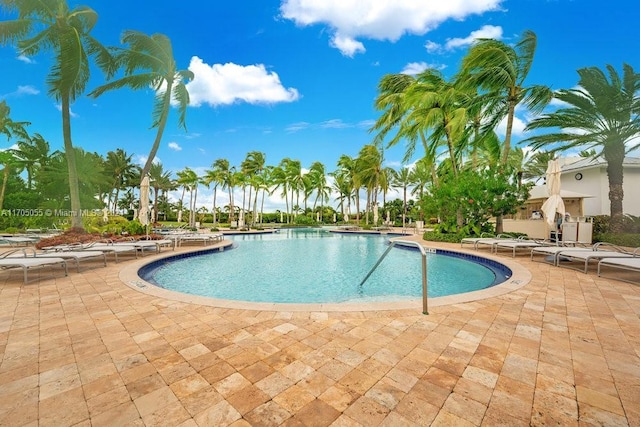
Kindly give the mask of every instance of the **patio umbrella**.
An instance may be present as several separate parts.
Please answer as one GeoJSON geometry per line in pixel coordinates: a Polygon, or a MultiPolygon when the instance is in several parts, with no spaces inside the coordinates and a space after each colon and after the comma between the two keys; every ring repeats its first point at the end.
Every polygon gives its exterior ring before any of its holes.
{"type": "Polygon", "coordinates": [[[182,209],[179,209],[178,212],[177,217],[177,221],[178,223],[182,222],[182,209]]]}
{"type": "Polygon", "coordinates": [[[108,211],[107,207],[103,208],[103,222],[109,222],[108,211]]]}
{"type": "Polygon", "coordinates": [[[565,207],[564,202],[560,195],[561,182],[560,177],[561,173],[560,166],[557,159],[549,161],[546,173],[546,183],[549,195],[549,197],[543,204],[541,208],[550,227],[553,227],[555,223],[555,214],[560,213],[564,218],[565,212],[565,207]]]}
{"type": "Polygon", "coordinates": [[[141,224],[145,226],[149,224],[149,220],[148,216],[149,210],[149,192],[150,186],[149,177],[145,176],[142,181],[140,188],[140,209],[138,214],[138,218],[141,224]]]}

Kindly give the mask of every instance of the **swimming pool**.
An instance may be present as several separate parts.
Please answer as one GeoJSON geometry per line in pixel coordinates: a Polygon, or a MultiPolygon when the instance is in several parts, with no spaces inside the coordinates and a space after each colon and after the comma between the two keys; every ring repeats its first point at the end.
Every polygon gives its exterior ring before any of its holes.
{"type": "MultiPolygon", "coordinates": [[[[422,294],[420,253],[415,250],[393,249],[367,281],[362,286],[358,285],[387,248],[388,236],[357,234],[338,234],[316,229],[283,230],[279,233],[262,235],[238,235],[229,237],[235,241],[234,249],[221,252],[207,250],[170,257],[146,265],[137,273],[145,280],[163,288],[179,292],[222,299],[257,302],[294,303],[322,303],[392,301],[420,298],[422,294]]],[[[429,297],[457,294],[486,288],[506,280],[511,272],[496,263],[479,263],[452,252],[447,255],[440,253],[428,253],[429,297]]]]}

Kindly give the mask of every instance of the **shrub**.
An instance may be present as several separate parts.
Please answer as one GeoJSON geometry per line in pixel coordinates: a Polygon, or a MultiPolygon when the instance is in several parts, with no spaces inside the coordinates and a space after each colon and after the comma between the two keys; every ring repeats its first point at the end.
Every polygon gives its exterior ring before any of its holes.
{"type": "Polygon", "coordinates": [[[441,233],[433,231],[428,231],[423,234],[423,239],[429,241],[439,242],[456,243],[460,243],[465,236],[457,233],[441,233]]]}
{"type": "Polygon", "coordinates": [[[640,234],[622,233],[618,234],[608,233],[601,233],[599,234],[594,234],[594,242],[605,242],[620,246],[635,248],[640,247],[640,234]]]}

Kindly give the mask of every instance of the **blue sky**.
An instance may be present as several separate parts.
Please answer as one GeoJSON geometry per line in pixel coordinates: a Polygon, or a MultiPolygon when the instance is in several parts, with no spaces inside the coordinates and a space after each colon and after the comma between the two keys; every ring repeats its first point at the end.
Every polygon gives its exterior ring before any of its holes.
{"type": "MultiPolygon", "coordinates": [[[[68,2],[87,5],[100,14],[93,35],[104,44],[118,46],[121,32],[126,29],[165,34],[171,39],[179,68],[190,68],[197,76],[188,87],[193,103],[187,111],[187,132],[178,129],[175,112],[170,118],[158,156],[167,170],[178,171],[188,166],[202,173],[218,158],[225,158],[237,166],[251,150],[266,152],[267,164],[277,165],[284,157],[300,160],[305,168],[315,161],[321,161],[332,172],[341,153],[353,156],[374,137],[367,131],[379,114],[373,107],[378,82],[384,74],[420,70],[427,66],[441,69],[447,76],[455,73],[466,50],[476,37],[492,37],[514,44],[526,28],[538,34],[538,49],[527,84],[545,84],[555,89],[575,87],[578,68],[611,64],[620,71],[624,61],[640,71],[636,26],[638,7],[634,0],[618,0],[608,3],[592,0],[279,0],[171,2],[162,0],[108,1],[68,2]]],[[[106,94],[95,100],[83,96],[72,105],[73,144],[102,154],[120,147],[143,163],[156,133],[150,128],[153,90],[135,92],[127,89],[106,94]]],[[[54,99],[47,96],[45,78],[52,62],[49,54],[29,58],[19,57],[13,46],[0,48],[0,98],[9,102],[12,120],[32,122],[28,131],[41,133],[55,149],[62,149],[61,116],[54,99]]],[[[385,151],[387,165],[399,167],[405,149],[401,145],[385,151]]],[[[519,111],[515,139],[522,138],[521,129],[531,117],[526,111],[519,111]]],[[[105,82],[100,72],[94,69],[88,90],[105,82]]],[[[203,189],[198,199],[206,204],[211,192],[203,189]]],[[[1,140],[0,149],[8,148],[13,142],[1,140]]],[[[280,203],[276,195],[269,204],[276,208],[280,203]]],[[[12,18],[3,11],[0,19],[12,18]]]]}

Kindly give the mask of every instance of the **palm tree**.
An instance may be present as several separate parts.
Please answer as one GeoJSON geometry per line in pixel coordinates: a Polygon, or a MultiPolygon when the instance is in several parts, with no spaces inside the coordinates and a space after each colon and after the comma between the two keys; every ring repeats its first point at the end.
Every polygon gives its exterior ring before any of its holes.
{"type": "Polygon", "coordinates": [[[506,116],[507,121],[502,153],[502,164],[506,164],[511,146],[511,140],[516,107],[522,103],[534,113],[540,113],[552,98],[552,91],[547,86],[541,85],[525,86],[525,81],[531,69],[537,44],[537,37],[535,33],[527,30],[523,34],[521,39],[514,47],[501,41],[490,39],[482,39],[472,46],[463,60],[460,76],[460,80],[474,88],[478,88],[483,91],[482,100],[484,113],[489,119],[485,126],[485,130],[493,131],[506,116]]]}
{"type": "Polygon", "coordinates": [[[186,110],[189,103],[189,96],[185,82],[194,79],[193,73],[188,70],[177,70],[170,39],[162,34],[154,34],[150,36],[137,31],[128,30],[123,33],[120,42],[129,48],[111,48],[115,53],[115,58],[118,65],[124,68],[125,76],[119,79],[100,86],[89,94],[95,98],[107,91],[127,87],[134,89],[147,89],[151,86],[156,92],[153,114],[152,128],[157,128],[156,136],[141,174],[142,178],[148,174],[157,153],[167,121],[172,101],[176,101],[179,111],[178,126],[186,130],[186,110]],[[139,70],[145,70],[145,72],[135,74],[139,70]]]}
{"type": "Polygon", "coordinates": [[[111,191],[108,198],[108,204],[111,205],[113,213],[115,213],[120,192],[124,187],[126,182],[131,180],[135,172],[137,167],[132,161],[133,155],[127,154],[125,150],[121,148],[119,148],[114,151],[107,152],[105,164],[105,172],[110,176],[112,176],[111,191]]]}
{"type": "Polygon", "coordinates": [[[33,178],[37,171],[43,167],[47,162],[49,158],[50,145],[39,133],[35,133],[31,136],[20,140],[17,143],[18,149],[14,152],[27,173],[27,187],[29,190],[33,188],[33,178]]]}
{"type": "Polygon", "coordinates": [[[281,197],[283,197],[285,201],[285,206],[287,218],[287,223],[289,223],[289,212],[288,189],[288,182],[286,173],[284,167],[285,169],[287,162],[291,160],[287,158],[282,159],[279,165],[273,168],[271,177],[274,187],[274,191],[278,188],[282,188],[281,197]]]}
{"type": "Polygon", "coordinates": [[[212,217],[214,227],[217,223],[217,210],[216,206],[217,192],[218,187],[222,182],[222,177],[220,172],[212,163],[212,168],[205,171],[205,174],[203,178],[203,182],[208,188],[213,186],[213,194],[212,217]]]}
{"type": "Polygon", "coordinates": [[[173,187],[173,184],[170,171],[165,171],[162,164],[157,162],[153,163],[149,171],[150,184],[154,194],[152,217],[151,219],[153,224],[158,221],[159,203],[162,191],[167,191],[173,187]]]}
{"type": "Polygon", "coordinates": [[[2,0],[2,5],[11,12],[17,11],[18,19],[0,22],[0,43],[4,44],[16,42],[20,54],[31,56],[47,50],[53,51],[55,60],[47,78],[49,94],[61,103],[63,135],[68,171],[69,193],[72,211],[77,212],[72,217],[72,226],[82,228],[81,208],[78,176],[74,149],[71,136],[70,104],[83,93],[90,76],[89,55],[94,56],[97,64],[110,77],[115,70],[114,64],[110,52],[89,34],[97,22],[98,14],[92,9],[85,6],[78,6],[71,11],[66,0],[35,1],[31,0],[2,0]]]}
{"type": "Polygon", "coordinates": [[[183,200],[185,191],[188,190],[189,192],[189,226],[195,226],[195,203],[194,192],[196,192],[196,198],[197,196],[197,187],[200,181],[195,171],[188,167],[187,167],[182,170],[176,173],[178,177],[177,182],[178,185],[183,187],[183,196],[181,199],[181,203],[183,200]]]}
{"type": "Polygon", "coordinates": [[[2,209],[4,201],[5,193],[7,186],[8,179],[11,173],[18,173],[21,171],[22,167],[18,159],[15,155],[13,150],[6,150],[4,151],[0,151],[0,163],[3,167],[2,172],[2,183],[0,189],[0,210],[2,209]]]}
{"type": "Polygon", "coordinates": [[[234,177],[235,169],[236,168],[230,167],[229,160],[220,158],[214,161],[212,165],[212,169],[219,180],[222,190],[227,189],[229,196],[229,222],[233,221],[234,210],[233,189],[235,185],[234,177]]]}
{"type": "Polygon", "coordinates": [[[397,188],[401,188],[403,191],[403,212],[402,223],[404,228],[406,224],[407,206],[407,193],[408,189],[411,185],[415,183],[414,179],[414,175],[411,169],[407,167],[403,167],[397,171],[394,170],[392,185],[397,188]]]}
{"type": "Polygon", "coordinates": [[[241,167],[242,172],[248,177],[248,181],[251,185],[250,186],[249,201],[251,206],[252,193],[251,195],[252,190],[255,190],[253,205],[252,223],[255,223],[255,218],[257,214],[257,203],[258,191],[257,186],[258,180],[255,180],[254,177],[261,174],[265,167],[266,159],[264,153],[257,151],[253,151],[248,153],[244,161],[242,162],[241,167]]]}
{"type": "Polygon", "coordinates": [[[325,169],[324,165],[320,162],[316,161],[311,164],[309,173],[307,174],[310,186],[316,194],[313,206],[313,211],[315,211],[318,200],[320,200],[320,220],[323,220],[324,201],[328,200],[330,188],[327,184],[325,169]]]}
{"type": "Polygon", "coordinates": [[[360,217],[360,203],[359,190],[361,187],[361,182],[360,177],[357,172],[357,168],[356,159],[347,155],[341,155],[337,162],[338,170],[336,173],[344,176],[346,181],[349,185],[349,194],[347,200],[347,215],[350,215],[350,205],[351,197],[355,197],[356,209],[356,222],[359,223],[360,217]]]}
{"type": "Polygon", "coordinates": [[[360,151],[356,161],[356,173],[359,180],[366,189],[367,193],[366,223],[368,224],[368,214],[371,209],[374,213],[374,223],[378,221],[377,214],[377,198],[381,182],[383,167],[383,153],[374,145],[365,145],[360,151]]]}
{"type": "Polygon", "coordinates": [[[610,226],[612,232],[620,232],[622,228],[623,214],[623,164],[626,153],[640,147],[637,139],[640,135],[640,74],[636,73],[630,65],[624,63],[622,79],[612,65],[607,65],[607,74],[596,67],[581,68],[578,72],[580,78],[576,89],[564,89],[556,92],[555,97],[567,105],[554,112],[546,114],[534,120],[527,126],[526,130],[534,130],[559,127],[560,131],[531,137],[523,142],[529,142],[534,149],[545,147],[552,153],[574,149],[596,150],[594,157],[603,157],[607,163],[611,220],[610,226]]]}

